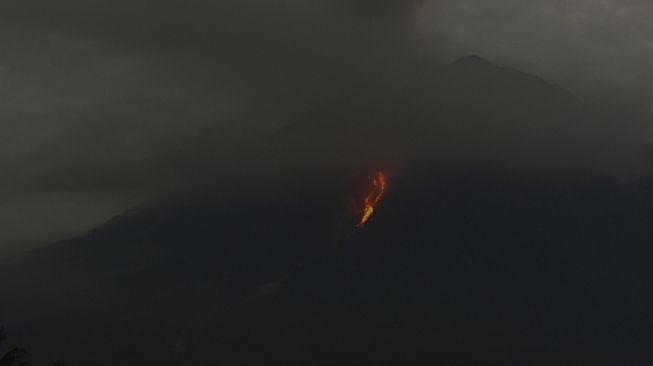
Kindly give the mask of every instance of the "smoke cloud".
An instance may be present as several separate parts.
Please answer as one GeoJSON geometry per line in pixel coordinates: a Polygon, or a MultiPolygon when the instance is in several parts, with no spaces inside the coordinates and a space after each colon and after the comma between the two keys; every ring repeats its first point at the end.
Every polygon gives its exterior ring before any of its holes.
{"type": "MultiPolygon", "coordinates": [[[[225,181],[228,173],[236,186],[255,170],[266,170],[288,178],[309,151],[352,152],[347,136],[368,135],[371,125],[376,142],[402,141],[392,153],[400,156],[406,146],[419,146],[409,153],[437,156],[439,165],[474,164],[547,171],[563,162],[604,172],[629,175],[646,169],[652,103],[650,66],[653,47],[652,5],[644,0],[562,1],[413,1],[331,0],[241,1],[165,0],[153,5],[149,1],[27,0],[0,5],[1,81],[0,170],[5,178],[0,181],[0,255],[48,243],[92,227],[133,204],[196,180],[225,181]],[[444,101],[450,94],[443,71],[450,62],[466,54],[479,54],[497,63],[537,75],[572,92],[597,119],[579,123],[551,118],[532,130],[517,123],[453,116],[444,101]],[[415,143],[414,127],[427,125],[434,139],[415,143]],[[285,145],[294,132],[302,139],[302,124],[313,133],[311,141],[285,145]],[[525,133],[536,133],[539,138],[523,142],[525,133]],[[485,151],[490,158],[480,161],[475,151],[485,151]],[[277,156],[274,164],[262,157],[277,156]]],[[[343,160],[331,155],[321,164],[343,160]]],[[[377,159],[382,152],[372,151],[369,158],[377,159]]]]}

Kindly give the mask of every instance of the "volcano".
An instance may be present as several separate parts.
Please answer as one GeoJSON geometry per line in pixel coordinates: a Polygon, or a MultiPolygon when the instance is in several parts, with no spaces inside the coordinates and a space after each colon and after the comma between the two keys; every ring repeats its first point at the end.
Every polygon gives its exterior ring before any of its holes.
{"type": "MultiPolygon", "coordinates": [[[[176,192],[134,208],[86,234],[0,263],[0,314],[14,341],[32,350],[35,363],[61,359],[73,365],[216,365],[278,365],[445,364],[456,365],[647,364],[651,360],[648,340],[653,339],[649,284],[651,276],[653,181],[645,177],[626,182],[600,175],[568,178],[564,183],[531,176],[476,169],[473,164],[446,168],[430,157],[412,166],[404,160],[442,141],[427,116],[411,116],[390,105],[363,119],[364,105],[337,102],[306,119],[280,131],[258,154],[280,162],[301,151],[325,164],[311,163],[310,169],[331,168],[343,156],[363,156],[345,169],[349,178],[337,185],[323,184],[257,196],[222,198],[198,192],[176,192]],[[393,170],[391,185],[373,218],[357,231],[361,213],[355,206],[369,192],[369,172],[386,163],[393,170]],[[394,128],[399,115],[404,122],[400,133],[374,135],[374,131],[394,128]],[[312,144],[314,134],[332,136],[329,147],[312,144]],[[387,151],[406,151],[393,161],[387,151]]],[[[448,125],[459,132],[489,116],[522,123],[524,131],[548,131],[545,120],[585,121],[583,106],[567,92],[536,77],[468,57],[446,67],[418,86],[452,91],[412,103],[433,103],[432,113],[443,108],[456,110],[448,125]]],[[[530,141],[514,143],[542,143],[536,135],[530,141]]]]}

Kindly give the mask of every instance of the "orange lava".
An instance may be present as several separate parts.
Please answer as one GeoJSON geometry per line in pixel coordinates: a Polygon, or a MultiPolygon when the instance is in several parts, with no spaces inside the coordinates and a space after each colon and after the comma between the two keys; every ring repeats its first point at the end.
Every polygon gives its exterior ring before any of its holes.
{"type": "Polygon", "coordinates": [[[371,218],[374,214],[377,206],[383,197],[385,192],[386,186],[386,178],[382,172],[377,172],[374,177],[372,181],[372,189],[365,198],[363,204],[360,221],[356,226],[361,229],[371,218]]]}

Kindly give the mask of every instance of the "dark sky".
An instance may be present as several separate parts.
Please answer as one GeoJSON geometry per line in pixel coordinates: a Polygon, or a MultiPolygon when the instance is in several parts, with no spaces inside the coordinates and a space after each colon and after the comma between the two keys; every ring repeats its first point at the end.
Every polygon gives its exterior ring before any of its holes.
{"type": "Polygon", "coordinates": [[[233,153],[305,114],[318,101],[376,78],[387,78],[390,88],[417,65],[445,63],[465,54],[479,54],[495,62],[536,74],[571,91],[584,100],[603,105],[614,111],[629,111],[628,118],[614,120],[612,127],[638,137],[622,146],[647,143],[649,132],[648,120],[652,109],[653,6],[649,0],[517,0],[473,1],[289,0],[272,2],[260,0],[165,0],[154,3],[143,0],[20,0],[0,4],[0,89],[2,104],[0,111],[0,256],[58,240],[91,227],[185,178],[188,169],[201,169],[231,159],[233,153]]]}

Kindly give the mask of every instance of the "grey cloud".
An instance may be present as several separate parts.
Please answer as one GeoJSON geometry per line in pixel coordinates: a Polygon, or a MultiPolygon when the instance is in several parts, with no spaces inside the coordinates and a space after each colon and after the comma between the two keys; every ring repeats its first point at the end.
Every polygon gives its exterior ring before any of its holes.
{"type": "Polygon", "coordinates": [[[550,78],[559,80],[569,87],[581,87],[575,83],[585,83],[588,88],[597,87],[597,80],[613,84],[630,85],[640,83],[652,73],[653,51],[650,46],[653,35],[653,26],[649,20],[653,15],[653,8],[649,2],[640,0],[620,1],[611,0],[593,1],[571,0],[543,1],[495,1],[489,2],[472,0],[452,1],[436,1],[421,15],[422,31],[444,33],[458,45],[452,52],[473,50],[504,62],[531,69],[550,78]]]}
{"type": "MultiPolygon", "coordinates": [[[[591,99],[611,101],[610,113],[625,112],[629,118],[615,122],[607,131],[618,131],[625,151],[641,144],[640,137],[647,130],[646,99],[650,70],[652,6],[643,1],[455,1],[289,0],[278,2],[257,0],[191,1],[165,0],[152,5],[151,1],[27,0],[0,4],[2,52],[0,63],[0,119],[0,166],[6,178],[0,182],[0,207],[0,217],[4,222],[0,243],[35,245],[85,228],[156,192],[180,184],[207,167],[238,166],[233,160],[278,129],[311,116],[317,108],[346,100],[364,100],[373,110],[401,91],[405,105],[392,113],[405,112],[422,89],[405,86],[422,83],[424,77],[446,61],[467,53],[479,53],[504,64],[540,74],[591,99]],[[83,217],[86,211],[93,220],[49,220],[40,213],[45,210],[71,217],[83,217]],[[24,220],[7,219],[23,207],[24,220]],[[60,204],[75,199],[76,205],[60,204]]],[[[600,127],[586,131],[600,141],[610,134],[600,127]]],[[[370,113],[358,112],[361,117],[372,114],[385,119],[383,107],[370,113]]],[[[483,136],[473,136],[472,140],[483,145],[483,136]]]]}

